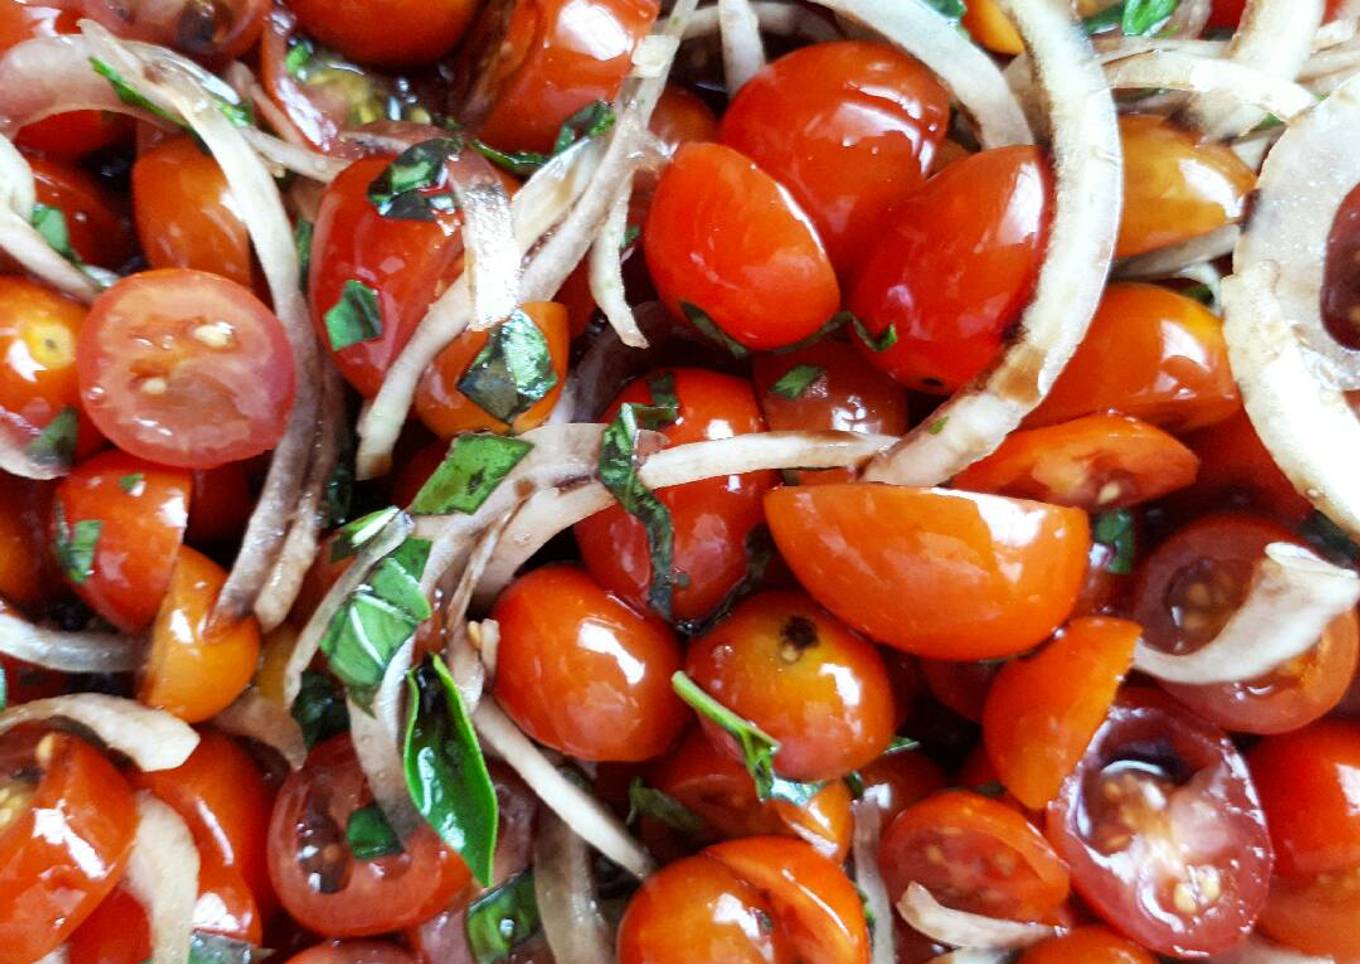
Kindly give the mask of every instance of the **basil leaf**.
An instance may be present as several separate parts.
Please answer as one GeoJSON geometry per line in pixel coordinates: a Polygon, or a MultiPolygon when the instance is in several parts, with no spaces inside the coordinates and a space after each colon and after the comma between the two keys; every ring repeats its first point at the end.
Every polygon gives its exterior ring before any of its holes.
{"type": "Polygon", "coordinates": [[[306,292],[308,288],[312,249],[314,236],[314,224],[308,219],[299,219],[294,228],[294,239],[299,265],[299,275],[301,291],[306,292]]]}
{"type": "Polygon", "coordinates": [[[674,422],[679,416],[680,403],[675,390],[675,376],[673,372],[662,372],[648,376],[647,383],[653,405],[667,412],[666,418],[667,422],[674,422]]]}
{"type": "Polygon", "coordinates": [[[991,798],[1001,798],[1006,792],[1004,785],[999,781],[994,780],[972,786],[967,788],[973,792],[991,798]]]}
{"type": "Polygon", "coordinates": [[[188,964],[255,964],[272,956],[273,952],[242,941],[215,934],[194,931],[190,939],[188,964]]]}
{"type": "Polygon", "coordinates": [[[525,870],[474,900],[468,907],[465,917],[465,927],[469,947],[477,964],[496,964],[508,960],[513,951],[536,934],[541,927],[532,870],[525,870]]]}
{"type": "Polygon", "coordinates": [[[298,724],[309,749],[319,743],[349,730],[349,717],[343,691],[331,676],[321,671],[305,670],[302,675],[300,690],[291,707],[291,714],[298,724]]]}
{"type": "Polygon", "coordinates": [[[942,417],[931,422],[926,429],[927,433],[931,435],[939,435],[945,428],[949,420],[948,417],[942,417]]]}
{"type": "Polygon", "coordinates": [[[924,0],[927,4],[949,20],[956,23],[966,14],[967,8],[963,0],[924,0]]]}
{"type": "Polygon", "coordinates": [[[392,521],[400,511],[397,507],[387,507],[365,515],[343,526],[335,535],[331,543],[330,562],[336,562],[353,555],[392,521]]]}
{"type": "Polygon", "coordinates": [[[306,38],[294,35],[289,38],[289,48],[285,57],[284,66],[287,73],[291,76],[303,79],[315,52],[315,46],[306,38]]]}
{"type": "Polygon", "coordinates": [[[1133,515],[1128,509],[1118,509],[1096,515],[1093,520],[1093,539],[1114,549],[1114,555],[1106,567],[1107,571],[1119,575],[1126,575],[1132,572],[1136,549],[1136,534],[1133,515]]]}
{"type": "Polygon", "coordinates": [[[1127,36],[1142,36],[1151,35],[1161,28],[1178,7],[1179,0],[1124,0],[1121,24],[1122,32],[1127,36]]]}
{"type": "Polygon", "coordinates": [[[537,324],[522,309],[515,309],[506,320],[491,331],[487,341],[457,383],[457,388],[475,404],[498,420],[508,425],[548,395],[558,382],[547,340],[537,324]]]}
{"type": "Polygon", "coordinates": [[[873,352],[880,353],[887,350],[898,342],[898,334],[894,323],[890,323],[884,330],[877,335],[870,333],[863,323],[857,316],[851,315],[849,320],[858,338],[873,352]]]}
{"type": "Polygon", "coordinates": [[[600,136],[612,130],[616,120],[615,114],[609,103],[597,99],[581,108],[567,118],[561,126],[553,147],[552,153],[556,155],[564,151],[580,140],[600,136]]]}
{"type": "Polygon", "coordinates": [[[54,549],[58,562],[67,578],[75,584],[82,584],[92,575],[94,556],[103,524],[102,520],[82,520],[69,527],[62,502],[58,499],[53,505],[54,530],[54,549]]]}
{"type": "MultiPolygon", "coordinates": [[[[111,66],[97,58],[91,57],[90,62],[94,71],[109,82],[119,100],[126,104],[146,111],[187,130],[189,126],[181,118],[157,105],[142,94],[111,66]]],[[[212,77],[204,82],[204,91],[215,106],[236,127],[247,127],[253,125],[253,114],[249,106],[240,101],[239,97],[231,87],[216,77],[212,77]]]]}
{"type": "Polygon", "coordinates": [[[920,741],[912,738],[907,737],[895,736],[890,742],[888,747],[882,752],[884,756],[907,751],[914,751],[920,749],[922,745],[920,741]]]}
{"type": "Polygon", "coordinates": [[[345,282],[340,299],[325,313],[324,320],[330,346],[333,350],[338,351],[358,343],[378,338],[383,332],[382,317],[376,290],[357,280],[351,279],[345,282]]]}
{"type": "Polygon", "coordinates": [[[687,319],[706,337],[728,351],[734,358],[743,359],[750,355],[750,350],[723,331],[709,315],[696,305],[681,301],[680,306],[687,319]]]}
{"type": "Polygon", "coordinates": [[[446,168],[447,160],[458,156],[468,146],[462,137],[440,137],[416,144],[399,154],[368,187],[368,198],[383,217],[404,220],[431,221],[454,210],[457,206],[446,168]]]}
{"type": "Polygon", "coordinates": [[[78,418],[77,411],[73,406],[68,406],[58,413],[25,448],[25,454],[39,465],[63,468],[68,468],[73,464],[78,432],[78,418]]]}
{"type": "Polygon", "coordinates": [[[118,481],[118,485],[123,492],[134,495],[140,494],[139,491],[142,487],[144,482],[144,473],[136,472],[122,476],[118,481]]]}
{"type": "Polygon", "coordinates": [[[4,666],[0,664],[0,711],[3,711],[7,706],[7,679],[4,666]]]}
{"type": "Polygon", "coordinates": [[[460,855],[480,884],[490,886],[499,819],[498,800],[470,719],[444,662],[436,654],[429,663],[411,670],[407,677],[410,700],[403,754],[407,786],[417,810],[448,845],[460,855]]]}
{"type": "Polygon", "coordinates": [[[72,247],[65,212],[61,209],[38,202],[33,205],[31,224],[45,240],[49,246],[67,260],[74,263],[79,263],[80,259],[72,247]]]}
{"type": "Polygon", "coordinates": [[[620,252],[626,251],[636,243],[641,234],[642,228],[636,224],[627,224],[624,235],[620,243],[620,252]]]}
{"type": "Polygon", "coordinates": [[[441,515],[455,512],[471,514],[477,511],[506,477],[533,448],[532,442],[483,433],[457,435],[444,459],[413,500],[410,510],[413,515],[441,515]]]}
{"type": "Polygon", "coordinates": [[[351,852],[355,858],[366,861],[401,852],[404,848],[380,807],[375,802],[351,812],[346,828],[346,838],[351,852]]]}
{"type": "Polygon", "coordinates": [[[550,160],[550,156],[539,152],[527,151],[503,152],[479,140],[474,140],[471,145],[490,161],[508,172],[520,177],[529,177],[550,160]]]}
{"type": "Polygon", "coordinates": [[[773,394],[789,400],[795,400],[799,398],[815,383],[825,375],[826,369],[819,366],[808,364],[797,364],[788,371],[772,385],[769,391],[773,394]]]}
{"type": "Polygon", "coordinates": [[[695,836],[704,828],[702,819],[674,797],[658,789],[647,786],[640,777],[635,777],[629,787],[629,801],[630,807],[626,822],[631,825],[641,816],[647,816],[685,835],[695,836]]]}

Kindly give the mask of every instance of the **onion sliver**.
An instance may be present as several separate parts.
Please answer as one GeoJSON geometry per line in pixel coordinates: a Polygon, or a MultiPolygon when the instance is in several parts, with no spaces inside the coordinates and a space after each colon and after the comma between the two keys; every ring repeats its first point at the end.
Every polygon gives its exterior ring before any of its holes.
{"type": "Polygon", "coordinates": [[[130,893],[142,904],[148,920],[151,946],[150,964],[188,964],[195,906],[198,895],[200,858],[190,830],[182,818],[148,791],[137,793],[138,824],[127,867],[126,882],[130,893]]]}
{"type": "Polygon", "coordinates": [[[1207,58],[1174,51],[1152,51],[1109,62],[1104,69],[1111,89],[1167,89],[1220,96],[1235,104],[1258,108],[1288,122],[1317,103],[1314,95],[1304,87],[1289,80],[1231,60],[1207,58]]]}
{"type": "Polygon", "coordinates": [[[896,905],[904,920],[923,935],[941,943],[956,947],[991,949],[1018,949],[1027,947],[1054,935],[1056,929],[1046,924],[1003,920],[952,909],[940,904],[926,887],[912,881],[896,905]]]}
{"type": "Polygon", "coordinates": [[[1239,950],[1211,959],[1214,964],[1338,964],[1333,958],[1310,955],[1274,944],[1259,936],[1251,935],[1239,950]]]}
{"type": "Polygon", "coordinates": [[[1111,95],[1085,35],[1071,14],[1048,0],[1004,0],[1033,58],[1040,91],[1048,103],[1055,173],[1054,212],[1046,252],[1033,299],[1022,316],[1018,335],[993,366],[867,468],[865,480],[920,486],[938,485],[992,452],[1044,398],[1086,334],[1104,288],[1119,225],[1123,189],[1121,144],[1111,95]]]}
{"type": "Polygon", "coordinates": [[[127,756],[144,772],[172,769],[183,764],[198,744],[198,735],[189,725],[167,712],[149,708],[129,699],[97,693],[80,693],[26,702],[11,706],[0,713],[0,734],[22,724],[60,719],[68,720],[88,730],[108,747],[127,756]]]}
{"type": "Polygon", "coordinates": [[[1232,253],[1241,234],[1240,226],[1229,224],[1179,244],[1122,260],[1115,265],[1115,276],[1122,278],[1140,279],[1170,277],[1192,265],[1214,260],[1232,253]]]}
{"type": "Polygon", "coordinates": [[[557,964],[610,964],[615,958],[611,934],[595,900],[590,854],[586,842],[549,809],[539,814],[533,849],[534,891],[545,938],[557,964]]]}
{"type": "Polygon", "coordinates": [[[963,948],[930,959],[926,964],[1007,964],[1013,956],[1009,951],[971,948],[963,948]]]}
{"type": "Polygon", "coordinates": [[[407,839],[425,823],[412,802],[406,779],[401,749],[402,735],[402,703],[406,693],[405,678],[413,663],[414,638],[402,645],[389,661],[369,712],[351,699],[347,701],[353,746],[375,800],[393,828],[402,839],[407,839]]]}
{"type": "Polygon", "coordinates": [[[59,631],[35,625],[8,612],[0,611],[0,652],[28,663],[65,673],[115,673],[135,670],[142,662],[145,645],[142,640],[113,633],[59,631]]]}
{"type": "Polygon", "coordinates": [[[292,770],[300,769],[305,761],[308,751],[301,728],[287,706],[266,696],[258,688],[251,686],[228,707],[212,719],[213,725],[223,732],[268,746],[279,754],[292,770]]]}
{"type": "Polygon", "coordinates": [[[895,936],[892,922],[892,906],[878,864],[878,855],[883,813],[878,801],[868,796],[877,790],[871,787],[862,799],[852,804],[853,826],[852,849],[855,868],[855,883],[863,898],[867,911],[871,913],[875,924],[872,933],[871,964],[896,964],[895,936]]]}
{"type": "Polygon", "coordinates": [[[765,66],[766,60],[758,17],[751,5],[750,0],[717,0],[718,21],[723,57],[726,90],[729,97],[734,96],[739,89],[765,66]]]}

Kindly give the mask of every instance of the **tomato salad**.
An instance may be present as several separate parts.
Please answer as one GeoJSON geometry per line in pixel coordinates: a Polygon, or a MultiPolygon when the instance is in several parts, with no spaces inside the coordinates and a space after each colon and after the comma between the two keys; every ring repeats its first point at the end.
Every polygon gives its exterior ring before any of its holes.
{"type": "Polygon", "coordinates": [[[569,964],[1112,964],[1360,961],[1360,415],[1360,3],[1330,0],[0,0],[0,963],[569,964]]]}

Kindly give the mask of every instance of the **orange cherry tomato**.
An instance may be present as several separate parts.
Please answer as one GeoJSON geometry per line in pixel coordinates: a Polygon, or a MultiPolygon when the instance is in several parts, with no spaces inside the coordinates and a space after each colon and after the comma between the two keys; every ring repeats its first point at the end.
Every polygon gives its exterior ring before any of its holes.
{"type": "MultiPolygon", "coordinates": [[[[781,744],[773,763],[780,774],[799,781],[833,780],[871,762],[885,750],[894,732],[894,706],[886,669],[875,647],[817,606],[804,593],[771,590],[746,599],[712,629],[690,644],[685,671],[711,696],[776,739],[781,744]]],[[[741,749],[711,722],[703,720],[704,730],[735,759],[741,758],[741,749]]]]}
{"type": "Polygon", "coordinates": [[[0,738],[0,783],[6,802],[0,813],[0,945],[9,961],[36,961],[62,944],[115,886],[123,874],[138,823],[132,794],[124,778],[98,751],[74,735],[23,726],[0,738]]]}
{"type": "Polygon", "coordinates": [[[863,788],[863,799],[871,801],[881,810],[884,826],[906,808],[946,788],[948,782],[940,766],[923,754],[912,750],[889,752],[858,771],[863,788]]]}
{"type": "Polygon", "coordinates": [[[960,789],[934,795],[903,810],[884,831],[878,858],[890,898],[896,903],[912,881],[923,885],[942,904],[963,911],[1016,920],[1051,920],[1070,893],[1067,869],[1040,832],[1016,809],[979,794],[960,789]]]}
{"type": "Polygon", "coordinates": [[[1302,521],[1313,511],[1312,505],[1283,474],[1261,442],[1246,413],[1241,410],[1228,420],[1194,433],[1185,442],[1200,458],[1201,470],[1195,485],[1185,493],[1186,500],[1197,506],[1218,507],[1239,499],[1290,524],[1302,521]]]}
{"type": "Polygon", "coordinates": [[[355,60],[382,66],[397,67],[432,62],[448,52],[464,34],[478,10],[476,0],[437,0],[433,2],[418,0],[342,0],[338,3],[327,0],[291,0],[289,7],[296,15],[304,32],[355,60]]]}
{"type": "Polygon", "coordinates": [[[1240,410],[1240,398],[1229,367],[1221,321],[1197,301],[1157,285],[1123,282],[1108,286],[1085,340],[1027,424],[1046,425],[1112,408],[1177,434],[1221,422],[1240,410]]]}
{"type": "Polygon", "coordinates": [[[249,235],[219,165],[190,137],[168,139],[137,158],[131,174],[136,224],[146,258],[153,268],[189,268],[218,274],[248,288],[252,285],[252,251],[249,235]]]}
{"type": "Polygon", "coordinates": [[[152,948],[150,926],[143,906],[124,886],[118,886],[110,893],[73,933],[67,943],[69,964],[139,964],[150,959],[152,948]]]}
{"type": "Polygon", "coordinates": [[[1246,197],[1255,186],[1255,173],[1225,145],[1201,141],[1159,116],[1125,114],[1119,122],[1124,158],[1124,208],[1116,249],[1116,257],[1129,257],[1180,243],[1239,220],[1245,212],[1246,197]]]}
{"type": "Polygon", "coordinates": [[[997,5],[996,0],[971,0],[962,19],[962,24],[974,40],[995,53],[1010,55],[1021,54],[1024,49],[1021,37],[1005,12],[997,5]]]}
{"type": "Polygon", "coordinates": [[[121,268],[135,255],[137,245],[121,205],[95,180],[78,168],[56,160],[40,157],[28,157],[28,162],[33,172],[37,199],[40,203],[60,209],[63,213],[71,247],[84,262],[114,270],[121,268]]]}
{"type": "Polygon", "coordinates": [[[1076,928],[1062,935],[1047,940],[1025,951],[1017,964],[1156,964],[1156,959],[1137,945],[1118,936],[1104,927],[1086,926],[1076,928]]]}
{"type": "Polygon", "coordinates": [[[692,143],[681,147],[658,183],[641,237],[647,264],[660,297],[677,316],[685,317],[685,306],[702,311],[725,334],[749,349],[768,350],[789,346],[816,333],[840,307],[840,291],[834,271],[812,223],[785,188],[743,155],[720,144],[692,143]]]}
{"type": "Polygon", "coordinates": [[[310,948],[290,958],[287,964],[415,964],[416,959],[406,950],[394,944],[377,941],[352,940],[348,941],[330,941],[310,948]]]}
{"type": "Polygon", "coordinates": [[[554,302],[535,302],[522,305],[522,309],[540,331],[548,345],[557,382],[549,392],[508,426],[478,406],[458,389],[458,382],[488,341],[490,333],[486,331],[465,331],[442,351],[420,380],[415,399],[415,409],[424,424],[437,435],[446,440],[462,432],[483,431],[523,433],[542,424],[551,413],[566,381],[570,343],[569,319],[565,306],[554,302]]]}
{"type": "Polygon", "coordinates": [[[1014,659],[1003,666],[989,692],[982,719],[984,742],[1003,785],[1026,807],[1037,811],[1057,796],[1064,780],[1076,767],[1113,702],[1120,683],[1131,666],[1134,646],[1142,634],[1139,625],[1125,620],[1096,617],[1073,620],[1035,655],[1014,659]]]}
{"type": "MultiPolygon", "coordinates": [[[[747,575],[749,562],[746,544],[753,530],[763,522],[761,498],[779,479],[774,472],[758,472],[697,481],[660,490],[657,496],[671,513],[674,536],[673,566],[678,576],[673,596],[673,616],[681,620],[702,619],[710,615],[747,575]]],[[[652,404],[654,383],[673,375],[673,390],[678,403],[678,418],[659,429],[670,446],[766,430],[751,384],[745,380],[700,369],[682,368],[658,372],[634,381],[621,392],[603,417],[612,420],[624,403],[652,404]]],[[[575,525],[574,531],[584,564],[600,583],[639,609],[648,606],[652,570],[644,526],[621,508],[614,505],[575,525]]]]}
{"type": "Polygon", "coordinates": [[[1193,452],[1166,432],[1131,417],[1111,414],[1086,416],[1053,426],[1012,432],[992,455],[969,467],[953,481],[958,488],[994,493],[1098,511],[1103,511],[1147,502],[1192,484],[1199,464],[1193,452]]]}
{"type": "Polygon", "coordinates": [[[1071,611],[1085,575],[1090,537],[1087,515],[1076,510],[999,497],[951,491],[854,483],[777,489],[766,497],[766,514],[775,541],[803,587],[820,603],[874,640],[929,658],[960,660],[996,658],[1024,651],[1045,639],[1071,611]]]}
{"type": "Polygon", "coordinates": [[[80,0],[83,14],[123,37],[169,46],[189,55],[208,59],[223,60],[239,57],[253,47],[260,33],[268,7],[266,0],[215,0],[208,4],[193,0],[180,0],[168,3],[150,0],[80,0]]]}
{"type": "Polygon", "coordinates": [[[713,112],[703,100],[685,88],[672,83],[665,87],[649,122],[649,128],[659,141],[667,154],[672,154],[682,144],[693,142],[711,142],[719,139],[719,123],[713,112]]]}
{"type": "Polygon", "coordinates": [[[838,273],[845,277],[886,228],[890,208],[904,200],[920,185],[949,124],[949,95],[930,70],[890,45],[854,40],[813,44],[776,59],[743,85],[722,117],[721,142],[746,155],[787,189],[812,220],[838,273]]]}
{"type": "Polygon", "coordinates": [[[953,163],[896,207],[878,242],[866,255],[849,298],[849,307],[877,339],[892,326],[897,341],[881,351],[864,348],[871,362],[910,388],[937,394],[951,392],[982,371],[997,354],[1005,336],[1027,303],[1036,282],[1046,238],[1052,191],[1048,164],[1034,147],[1011,147],[981,152],[953,163]]]}
{"type": "Polygon", "coordinates": [[[535,739],[571,756],[593,760],[634,761],[657,756],[672,743],[686,723],[686,711],[671,688],[670,677],[680,668],[681,654],[674,633],[657,617],[635,611],[575,566],[553,564],[522,576],[503,592],[491,612],[501,631],[494,692],[500,706],[535,739]]]}

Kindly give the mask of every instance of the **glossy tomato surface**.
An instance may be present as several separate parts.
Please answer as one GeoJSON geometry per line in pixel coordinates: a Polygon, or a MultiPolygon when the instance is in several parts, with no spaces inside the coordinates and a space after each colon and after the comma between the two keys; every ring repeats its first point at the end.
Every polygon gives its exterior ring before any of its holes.
{"type": "Polygon", "coordinates": [[[479,8],[473,0],[346,0],[291,0],[289,7],[297,16],[303,30],[321,42],[360,62],[388,66],[405,66],[433,61],[451,49],[464,33],[479,8]]]}
{"type": "Polygon", "coordinates": [[[72,249],[83,261],[113,270],[120,270],[136,252],[136,242],[126,215],[125,205],[82,169],[53,158],[33,156],[26,158],[33,173],[38,202],[59,209],[62,213],[72,249]]]}
{"type": "Polygon", "coordinates": [[[1156,959],[1135,944],[1102,927],[1088,926],[1076,928],[1065,934],[1044,941],[1023,953],[1018,964],[1156,964],[1156,959]]]}

